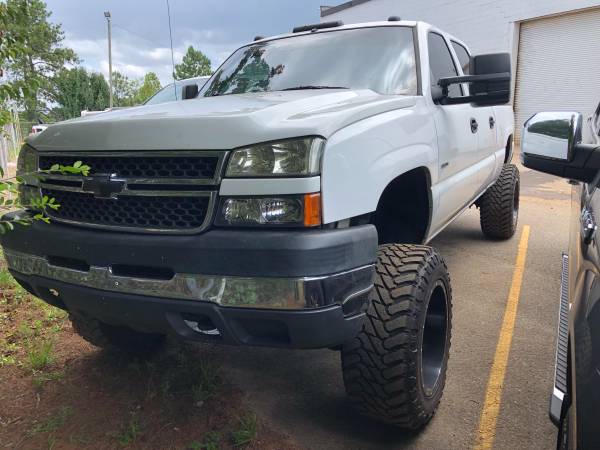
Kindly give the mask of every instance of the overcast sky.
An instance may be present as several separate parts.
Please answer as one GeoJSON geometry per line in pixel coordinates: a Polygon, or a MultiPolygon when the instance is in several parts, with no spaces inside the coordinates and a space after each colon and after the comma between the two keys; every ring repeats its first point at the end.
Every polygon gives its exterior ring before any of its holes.
{"type": "MultiPolygon", "coordinates": [[[[65,44],[75,50],[86,68],[108,75],[107,29],[103,12],[108,10],[112,13],[113,35],[113,70],[118,70],[131,77],[140,77],[149,71],[156,72],[164,85],[169,81],[172,72],[166,0],[46,0],[48,10],[52,12],[51,21],[61,23],[66,36],[65,44]]],[[[175,62],[179,63],[188,46],[192,45],[206,54],[211,59],[214,70],[237,47],[252,40],[257,35],[273,35],[288,32],[296,25],[319,22],[319,6],[328,0],[170,0],[175,62]]],[[[344,0],[330,0],[335,5],[344,0]]]]}

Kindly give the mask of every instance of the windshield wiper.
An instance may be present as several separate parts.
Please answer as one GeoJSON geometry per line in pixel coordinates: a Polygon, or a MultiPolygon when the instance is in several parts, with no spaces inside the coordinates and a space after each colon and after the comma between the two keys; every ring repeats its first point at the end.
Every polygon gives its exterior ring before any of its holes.
{"type": "Polygon", "coordinates": [[[305,85],[303,86],[299,86],[282,89],[281,90],[281,91],[302,90],[308,90],[327,89],[349,89],[348,87],[340,86],[334,86],[312,85],[305,85]]]}

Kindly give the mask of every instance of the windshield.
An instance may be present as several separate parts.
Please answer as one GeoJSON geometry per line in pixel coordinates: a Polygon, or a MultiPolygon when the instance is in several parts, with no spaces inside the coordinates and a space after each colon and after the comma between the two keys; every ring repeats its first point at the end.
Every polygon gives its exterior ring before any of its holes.
{"type": "Polygon", "coordinates": [[[180,83],[176,83],[177,95],[177,100],[175,97],[175,90],[172,83],[171,83],[160,90],[143,104],[148,105],[158,104],[182,99],[181,98],[181,94],[182,88],[180,83]]]}
{"type": "Polygon", "coordinates": [[[412,27],[373,27],[326,32],[295,36],[249,45],[238,50],[221,66],[199,95],[208,97],[221,95],[301,89],[326,89],[331,88],[370,89],[381,94],[395,94],[414,95],[418,92],[412,27]]]}

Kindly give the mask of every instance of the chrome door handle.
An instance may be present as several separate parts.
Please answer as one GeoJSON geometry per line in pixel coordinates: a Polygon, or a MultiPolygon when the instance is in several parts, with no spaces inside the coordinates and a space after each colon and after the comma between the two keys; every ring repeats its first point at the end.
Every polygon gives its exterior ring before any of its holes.
{"type": "Polygon", "coordinates": [[[477,119],[471,118],[470,121],[470,125],[472,133],[476,133],[478,130],[478,124],[476,120],[477,119]]]}
{"type": "Polygon", "coordinates": [[[584,243],[588,246],[595,238],[595,234],[597,227],[593,213],[585,207],[582,211],[580,220],[581,222],[581,232],[584,243]]]}

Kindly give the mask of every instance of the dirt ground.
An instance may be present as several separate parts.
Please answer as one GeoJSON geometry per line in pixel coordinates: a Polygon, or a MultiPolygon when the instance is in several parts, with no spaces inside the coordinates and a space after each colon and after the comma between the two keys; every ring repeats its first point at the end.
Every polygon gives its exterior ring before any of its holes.
{"type": "Polygon", "coordinates": [[[132,359],[96,349],[75,334],[65,313],[31,297],[13,283],[3,267],[0,276],[0,448],[31,449],[113,449],[117,448],[146,449],[202,449],[211,450],[223,448],[278,449],[297,448],[284,435],[273,432],[249,407],[243,392],[228,381],[214,357],[215,347],[189,346],[169,342],[159,355],[151,359],[132,359]]]}

